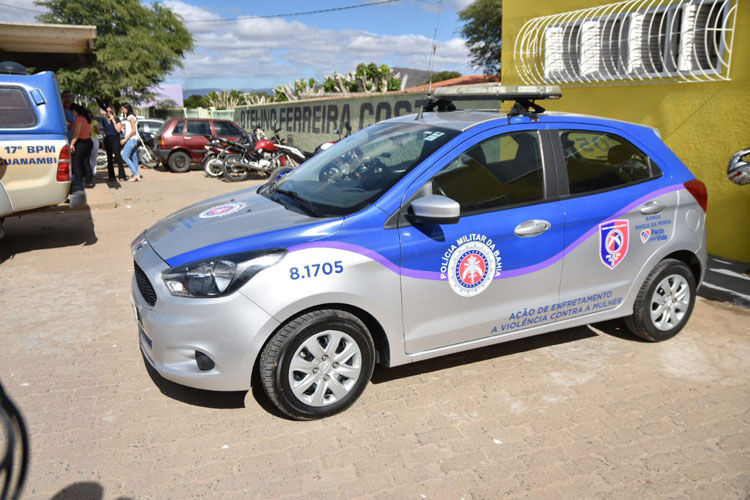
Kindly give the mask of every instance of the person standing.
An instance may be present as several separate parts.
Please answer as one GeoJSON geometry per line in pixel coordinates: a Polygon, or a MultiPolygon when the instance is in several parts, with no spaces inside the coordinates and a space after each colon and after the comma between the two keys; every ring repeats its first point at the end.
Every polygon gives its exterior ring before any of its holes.
{"type": "Polygon", "coordinates": [[[105,148],[107,152],[108,181],[115,181],[114,160],[118,162],[118,178],[121,180],[126,180],[123,162],[121,154],[120,134],[122,130],[122,125],[118,116],[115,115],[112,106],[108,105],[105,111],[105,123],[104,138],[105,148]]]}
{"type": "Polygon", "coordinates": [[[139,171],[139,161],[137,156],[138,142],[137,122],[131,105],[126,103],[121,106],[121,113],[125,115],[125,119],[122,123],[124,132],[124,136],[120,143],[123,147],[122,157],[132,172],[131,182],[136,182],[140,180],[139,171]]]}
{"type": "Polygon", "coordinates": [[[99,137],[99,121],[93,118],[92,113],[87,108],[88,115],[91,125],[91,132],[92,148],[90,156],[90,161],[89,163],[93,181],[96,179],[97,162],[97,158],[100,147],[99,137]]]}
{"type": "Polygon", "coordinates": [[[68,90],[64,90],[61,95],[65,118],[67,125],[67,130],[68,142],[70,143],[72,139],[72,127],[75,117],[72,112],[70,108],[73,103],[73,97],[72,93],[68,90]]]}
{"type": "Polygon", "coordinates": [[[72,137],[70,147],[72,154],[73,175],[72,177],[71,192],[82,191],[84,178],[86,183],[85,187],[89,188],[93,187],[93,183],[89,166],[90,157],[92,145],[91,137],[90,114],[83,106],[74,103],[69,107],[75,117],[72,128],[72,137]]]}

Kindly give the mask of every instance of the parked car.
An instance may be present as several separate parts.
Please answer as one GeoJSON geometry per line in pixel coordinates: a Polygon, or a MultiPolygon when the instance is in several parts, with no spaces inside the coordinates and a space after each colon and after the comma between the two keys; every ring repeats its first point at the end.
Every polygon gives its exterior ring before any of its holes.
{"type": "MultiPolygon", "coordinates": [[[[192,205],[158,222],[132,242],[135,270],[131,291],[142,351],[150,364],[165,378],[192,387],[221,391],[248,390],[254,373],[272,402],[292,418],[306,419],[330,416],[351,406],[369,382],[375,364],[395,366],[589,323],[622,318],[632,333],[651,342],[674,337],[688,322],[706,265],[706,190],[652,128],[613,120],[561,113],[546,113],[530,100],[559,96],[559,88],[507,90],[501,87],[494,94],[518,100],[508,117],[480,111],[427,112],[390,119],[366,128],[318,154],[281,179],[192,205]]],[[[452,89],[467,98],[476,97],[467,89],[452,89]]]]}
{"type": "Polygon", "coordinates": [[[238,141],[243,133],[241,127],[232,121],[228,120],[180,118],[168,120],[161,129],[157,131],[155,141],[155,152],[164,165],[174,172],[185,172],[189,170],[191,164],[197,164],[202,161],[205,151],[204,146],[208,144],[208,136],[212,135],[238,141]]]}
{"type": "Polygon", "coordinates": [[[71,183],[70,154],[67,137],[67,126],[57,83],[53,72],[45,72],[29,75],[24,67],[15,63],[2,63],[0,69],[0,238],[3,234],[2,225],[3,218],[10,215],[17,215],[32,209],[59,204],[68,198],[71,183]]]}
{"type": "Polygon", "coordinates": [[[137,120],[137,130],[139,134],[143,137],[144,134],[148,134],[155,135],[158,131],[164,124],[165,120],[158,119],[154,118],[142,118],[137,120]]]}

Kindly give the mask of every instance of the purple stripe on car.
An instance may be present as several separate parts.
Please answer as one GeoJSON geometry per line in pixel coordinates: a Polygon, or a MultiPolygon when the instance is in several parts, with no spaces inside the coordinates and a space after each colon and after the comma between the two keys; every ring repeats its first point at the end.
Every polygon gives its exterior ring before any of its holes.
{"type": "MultiPolygon", "coordinates": [[[[360,254],[377,262],[392,271],[406,277],[427,280],[443,281],[438,272],[401,268],[382,255],[367,248],[348,243],[332,241],[321,241],[302,244],[291,247],[287,250],[291,252],[313,248],[325,248],[342,250],[360,254]]],[[[515,269],[505,270],[496,279],[512,278],[535,272],[554,264],[572,251],[597,232],[598,224],[587,231],[564,249],[548,259],[533,265],[515,269]]],[[[665,194],[683,189],[683,184],[677,184],[660,189],[642,197],[629,204],[617,212],[606,218],[603,222],[623,215],[644,202],[654,199],[665,194]]]]}

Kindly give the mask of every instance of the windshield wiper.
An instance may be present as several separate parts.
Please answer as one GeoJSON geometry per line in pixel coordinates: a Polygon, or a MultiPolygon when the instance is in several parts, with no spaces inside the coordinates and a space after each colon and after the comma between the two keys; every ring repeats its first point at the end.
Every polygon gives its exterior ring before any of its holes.
{"type": "Polygon", "coordinates": [[[320,217],[324,216],[314,205],[311,201],[298,195],[296,192],[288,190],[282,189],[277,188],[279,187],[274,187],[272,192],[275,193],[282,194],[298,202],[300,207],[311,215],[313,216],[320,217]]]}

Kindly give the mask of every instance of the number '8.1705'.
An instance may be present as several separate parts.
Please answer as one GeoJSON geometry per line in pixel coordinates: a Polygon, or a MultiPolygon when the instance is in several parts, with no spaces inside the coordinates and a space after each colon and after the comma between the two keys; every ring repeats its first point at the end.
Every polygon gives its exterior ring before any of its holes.
{"type": "Polygon", "coordinates": [[[337,274],[342,273],[344,269],[343,266],[342,261],[336,261],[332,263],[327,262],[325,263],[319,263],[302,266],[301,268],[295,267],[290,267],[290,279],[295,280],[300,279],[317,277],[321,273],[325,275],[337,274]]]}

